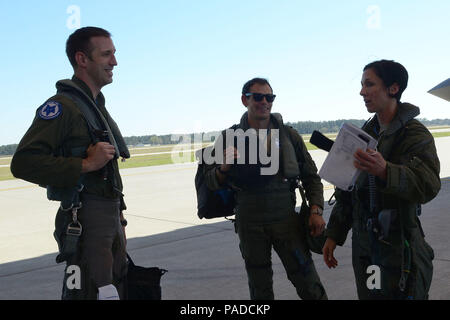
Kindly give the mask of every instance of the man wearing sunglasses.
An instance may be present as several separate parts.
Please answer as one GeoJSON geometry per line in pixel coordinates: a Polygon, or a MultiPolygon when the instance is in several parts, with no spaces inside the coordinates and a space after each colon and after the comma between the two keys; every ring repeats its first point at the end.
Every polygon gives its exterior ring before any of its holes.
{"type": "Polygon", "coordinates": [[[315,165],[300,135],[293,129],[283,124],[281,115],[271,113],[272,105],[276,98],[268,81],[261,78],[254,78],[244,85],[241,98],[242,103],[247,109],[238,125],[232,127],[236,133],[233,141],[227,141],[228,129],[222,133],[222,138],[216,141],[215,150],[223,149],[223,163],[209,166],[205,174],[208,187],[213,190],[219,189],[225,184],[230,184],[235,191],[236,207],[236,216],[235,227],[240,240],[240,248],[247,272],[251,300],[274,300],[271,252],[273,247],[283,263],[289,279],[295,287],[300,298],[305,299],[328,299],[314,266],[309,249],[305,243],[299,216],[295,211],[296,198],[295,191],[295,179],[300,176],[311,208],[309,223],[313,235],[319,235],[324,230],[325,222],[322,217],[323,199],[323,187],[315,165]],[[260,157],[256,163],[251,162],[252,155],[260,155],[260,148],[265,148],[265,152],[270,154],[272,163],[276,158],[280,161],[275,174],[264,175],[261,170],[264,166],[260,157]],[[244,140],[245,149],[239,147],[240,140],[244,140]],[[252,133],[257,136],[253,141],[257,141],[256,147],[252,140],[252,133]]]}

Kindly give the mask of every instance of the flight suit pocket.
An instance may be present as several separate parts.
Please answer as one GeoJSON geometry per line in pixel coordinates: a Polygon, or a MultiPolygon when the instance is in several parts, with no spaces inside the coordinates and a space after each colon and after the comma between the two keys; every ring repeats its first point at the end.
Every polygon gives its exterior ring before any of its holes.
{"type": "Polygon", "coordinates": [[[411,250],[412,254],[411,267],[412,265],[411,275],[412,279],[409,285],[413,286],[412,290],[414,299],[420,299],[420,300],[428,298],[428,292],[430,288],[433,274],[433,266],[432,261],[434,258],[434,251],[425,240],[421,237],[417,236],[411,243],[411,250]]]}

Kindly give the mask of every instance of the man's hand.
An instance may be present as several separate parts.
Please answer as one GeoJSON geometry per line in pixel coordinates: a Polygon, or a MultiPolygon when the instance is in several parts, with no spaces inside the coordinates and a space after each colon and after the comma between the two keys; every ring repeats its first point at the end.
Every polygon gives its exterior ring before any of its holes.
{"type": "Polygon", "coordinates": [[[381,154],[375,150],[371,149],[367,149],[367,151],[363,151],[362,149],[358,149],[354,155],[356,161],[354,161],[354,166],[358,169],[368,172],[368,173],[378,177],[384,181],[387,179],[387,175],[386,162],[381,154]]]}
{"type": "Polygon", "coordinates": [[[90,145],[87,150],[87,157],[82,160],[82,169],[81,173],[85,173],[89,172],[96,171],[104,167],[108,162],[114,158],[115,154],[115,150],[114,146],[109,143],[105,142],[99,142],[94,145],[90,145]]]}
{"type": "Polygon", "coordinates": [[[230,146],[224,150],[224,160],[222,165],[221,166],[221,170],[226,172],[226,171],[230,170],[232,164],[236,161],[234,160],[239,158],[239,154],[236,148],[232,146],[230,146]]]}
{"type": "MultiPolygon", "coordinates": [[[[224,150],[223,159],[223,164],[221,164],[220,169],[223,172],[228,172],[231,168],[232,164],[236,161],[234,160],[239,158],[239,154],[237,150],[237,149],[232,146],[231,146],[224,150]]],[[[222,184],[224,183],[226,176],[221,173],[217,170],[216,171],[216,175],[219,180],[219,183],[222,184]]]]}
{"type": "Polygon", "coordinates": [[[334,268],[338,265],[338,261],[335,259],[334,255],[334,251],[336,247],[336,242],[331,238],[327,238],[327,239],[322,250],[324,261],[326,265],[330,268],[334,268]]]}
{"type": "MultiPolygon", "coordinates": [[[[309,227],[311,231],[311,235],[314,237],[318,236],[323,232],[325,228],[325,224],[326,224],[322,216],[319,215],[314,213],[310,213],[309,220],[309,227]]],[[[321,211],[321,208],[315,205],[311,205],[311,211],[313,211],[316,209],[320,209],[321,211]]]]}

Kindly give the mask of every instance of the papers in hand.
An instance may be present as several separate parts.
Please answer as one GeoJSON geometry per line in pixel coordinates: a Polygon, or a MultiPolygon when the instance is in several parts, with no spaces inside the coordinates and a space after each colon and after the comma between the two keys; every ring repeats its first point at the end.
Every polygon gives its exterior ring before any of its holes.
{"type": "Polygon", "coordinates": [[[320,177],[330,183],[343,190],[349,191],[352,190],[360,171],[354,167],[354,154],[358,148],[365,150],[368,148],[375,149],[378,141],[372,137],[361,129],[350,123],[344,123],[340,130],[334,143],[324,163],[319,172],[320,177]]]}

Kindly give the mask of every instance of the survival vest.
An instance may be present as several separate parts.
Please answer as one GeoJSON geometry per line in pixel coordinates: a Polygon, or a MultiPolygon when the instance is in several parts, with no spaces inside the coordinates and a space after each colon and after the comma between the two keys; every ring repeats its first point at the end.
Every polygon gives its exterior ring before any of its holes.
{"type": "MultiPolygon", "coordinates": [[[[208,165],[201,160],[205,159],[205,154],[212,154],[214,146],[209,146],[196,151],[196,158],[199,161],[195,178],[195,183],[197,199],[197,214],[200,219],[208,219],[220,217],[227,217],[235,214],[235,190],[233,186],[227,182],[225,184],[222,188],[214,191],[209,189],[205,180],[205,173],[208,165]]],[[[297,175],[294,179],[297,179],[300,168],[302,164],[302,160],[298,156],[297,152],[295,152],[296,160],[296,164],[298,167],[295,171],[297,175]]],[[[291,134],[285,130],[287,139],[291,144],[291,148],[293,147],[291,134]]],[[[284,126],[281,119],[281,115],[273,114],[281,126],[284,126]]],[[[230,129],[236,130],[242,126],[239,125],[233,125],[230,129]]],[[[288,164],[292,167],[292,162],[288,164]]]]}

